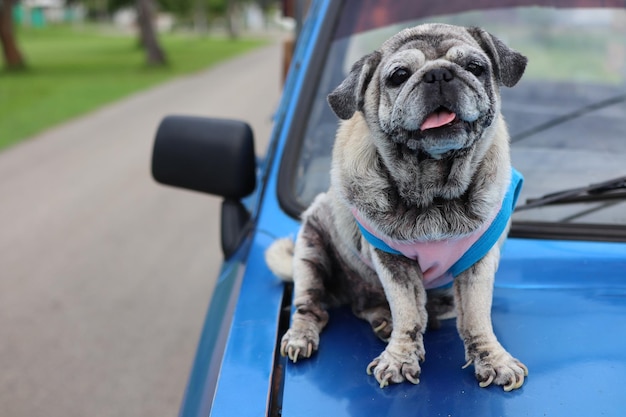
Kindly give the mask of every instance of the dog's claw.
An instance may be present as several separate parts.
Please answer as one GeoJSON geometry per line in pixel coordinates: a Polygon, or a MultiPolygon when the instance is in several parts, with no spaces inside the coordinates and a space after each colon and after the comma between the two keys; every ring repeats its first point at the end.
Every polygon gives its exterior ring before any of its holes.
{"type": "Polygon", "coordinates": [[[524,375],[516,375],[516,379],[515,380],[510,382],[510,383],[503,386],[504,391],[508,392],[514,390],[514,389],[518,389],[523,385],[524,381],[524,377],[528,375],[528,371],[525,365],[524,365],[520,363],[520,367],[525,370],[524,371],[524,375]]]}
{"type": "Polygon", "coordinates": [[[462,369],[466,369],[468,367],[473,363],[473,359],[469,359],[462,367],[462,369]]]}
{"type": "Polygon", "coordinates": [[[412,375],[408,374],[406,374],[405,377],[408,381],[416,385],[420,383],[420,382],[419,378],[413,377],[412,375]]]}
{"type": "Polygon", "coordinates": [[[387,321],[383,320],[379,325],[374,328],[373,329],[374,332],[377,333],[381,330],[385,328],[387,325],[388,324],[387,321]]]}
{"type": "MultiPolygon", "coordinates": [[[[528,376],[529,372],[527,366],[524,364],[520,362],[518,362],[518,364],[524,371],[524,376],[528,376]]],[[[522,379],[522,384],[523,382],[523,377],[522,379]]]]}
{"type": "Polygon", "coordinates": [[[367,375],[372,375],[373,371],[373,369],[377,366],[378,362],[379,361],[375,360],[371,362],[370,363],[367,367],[366,370],[367,375]]]}
{"type": "Polygon", "coordinates": [[[386,373],[380,382],[380,388],[384,388],[389,385],[389,378],[390,380],[392,376],[390,373],[386,373]]]}
{"type": "Polygon", "coordinates": [[[516,378],[509,383],[505,385],[503,385],[503,389],[505,392],[509,392],[520,387],[523,383],[523,378],[520,379],[522,380],[516,378]]]}
{"type": "MultiPolygon", "coordinates": [[[[490,375],[487,380],[479,382],[479,386],[482,388],[484,388],[490,385],[493,381],[495,377],[494,375],[490,375]]],[[[505,391],[507,391],[506,387],[505,386],[505,391]]],[[[510,392],[510,389],[509,390],[510,392]]]]}
{"type": "Polygon", "coordinates": [[[296,363],[298,359],[301,350],[300,348],[296,348],[290,347],[289,350],[289,358],[293,361],[291,362],[296,363]]]}
{"type": "Polygon", "coordinates": [[[307,353],[306,357],[311,357],[313,349],[313,345],[310,341],[307,346],[307,353]]]}

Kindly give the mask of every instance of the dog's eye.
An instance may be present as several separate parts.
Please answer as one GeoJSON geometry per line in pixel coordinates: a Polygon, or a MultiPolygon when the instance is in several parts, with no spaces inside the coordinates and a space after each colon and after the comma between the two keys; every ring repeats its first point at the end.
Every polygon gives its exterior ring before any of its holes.
{"type": "Polygon", "coordinates": [[[466,66],[466,70],[478,77],[484,73],[484,68],[480,63],[476,62],[471,62],[466,66]]]}
{"type": "Polygon", "coordinates": [[[411,75],[411,74],[407,69],[403,68],[397,68],[391,75],[388,79],[388,82],[393,86],[399,86],[405,82],[411,75]]]}

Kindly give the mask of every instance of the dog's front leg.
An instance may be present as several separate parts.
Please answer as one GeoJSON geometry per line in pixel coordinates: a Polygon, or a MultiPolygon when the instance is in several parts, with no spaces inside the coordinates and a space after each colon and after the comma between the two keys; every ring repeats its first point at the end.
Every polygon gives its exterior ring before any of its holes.
{"type": "Polygon", "coordinates": [[[386,349],[367,366],[368,375],[373,373],[382,388],[391,382],[399,383],[407,380],[415,384],[419,383],[420,369],[420,361],[424,361],[425,357],[423,342],[423,334],[427,325],[426,300],[426,293],[419,270],[414,262],[401,256],[393,255],[374,249],[372,256],[374,265],[384,289],[385,294],[389,302],[393,324],[393,329],[386,349]]]}
{"type": "Polygon", "coordinates": [[[498,341],[494,333],[491,320],[491,312],[494,278],[499,258],[499,247],[494,247],[483,259],[457,277],[454,284],[457,313],[457,327],[465,347],[466,367],[473,363],[475,368],[475,374],[482,388],[494,383],[503,386],[505,391],[510,391],[521,387],[528,372],[527,367],[507,352],[498,341]]]}
{"type": "Polygon", "coordinates": [[[302,228],[296,240],[293,260],[294,288],[294,305],[295,309],[290,327],[281,340],[280,352],[284,356],[288,356],[294,363],[300,358],[308,358],[318,349],[320,333],[328,321],[329,317],[326,307],[327,296],[324,281],[328,281],[333,271],[327,251],[328,238],[324,232],[324,224],[318,213],[321,210],[313,210],[305,218],[302,228]]]}

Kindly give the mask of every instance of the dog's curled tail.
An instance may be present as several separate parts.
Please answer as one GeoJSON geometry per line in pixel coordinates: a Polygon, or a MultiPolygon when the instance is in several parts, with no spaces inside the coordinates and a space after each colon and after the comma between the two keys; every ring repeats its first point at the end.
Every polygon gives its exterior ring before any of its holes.
{"type": "Polygon", "coordinates": [[[265,252],[265,260],[270,270],[276,275],[284,281],[290,282],[293,281],[293,267],[294,243],[291,238],[282,238],[273,242],[265,252]]]}

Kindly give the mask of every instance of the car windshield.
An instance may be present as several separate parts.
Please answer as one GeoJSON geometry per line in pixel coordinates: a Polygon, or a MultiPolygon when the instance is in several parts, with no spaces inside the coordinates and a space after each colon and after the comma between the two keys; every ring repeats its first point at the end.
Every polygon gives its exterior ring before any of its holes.
{"type": "MultiPolygon", "coordinates": [[[[501,88],[503,110],[511,135],[513,165],[525,176],[525,183],[518,205],[529,199],[564,190],[599,183],[626,175],[626,12],[623,1],[593,2],[602,5],[585,7],[585,1],[570,2],[577,7],[569,7],[565,1],[550,2],[559,7],[542,7],[535,5],[518,5],[529,1],[480,1],[471,6],[482,10],[464,11],[467,2],[456,1],[418,4],[412,0],[388,1],[346,1],[339,19],[309,111],[291,182],[292,198],[302,207],[308,206],[316,194],[326,190],[329,184],[330,156],[338,121],[326,102],[326,97],[345,77],[354,61],[375,49],[387,38],[404,28],[427,22],[436,22],[483,27],[529,58],[529,64],[521,82],[513,88],[501,88]],[[506,3],[516,3],[510,7],[501,7],[506,3]]],[[[545,206],[516,212],[514,220],[530,220],[546,222],[572,222],[626,225],[626,201],[622,199],[545,206]]]]}

